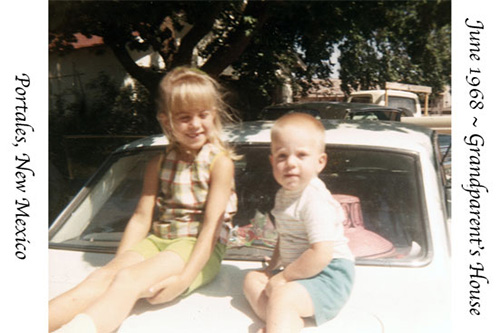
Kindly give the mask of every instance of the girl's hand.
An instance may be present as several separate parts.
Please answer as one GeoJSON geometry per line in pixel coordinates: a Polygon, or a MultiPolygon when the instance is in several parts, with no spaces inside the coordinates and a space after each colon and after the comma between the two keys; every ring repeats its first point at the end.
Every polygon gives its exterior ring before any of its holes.
{"type": "Polygon", "coordinates": [[[173,275],[151,287],[149,290],[151,296],[147,299],[149,303],[154,304],[159,304],[169,302],[175,299],[187,289],[189,285],[186,281],[186,279],[182,279],[179,275],[173,275]]]}
{"type": "Polygon", "coordinates": [[[275,289],[289,282],[285,279],[283,272],[280,272],[272,277],[267,284],[266,287],[265,291],[268,297],[270,297],[270,296],[275,289]]]}

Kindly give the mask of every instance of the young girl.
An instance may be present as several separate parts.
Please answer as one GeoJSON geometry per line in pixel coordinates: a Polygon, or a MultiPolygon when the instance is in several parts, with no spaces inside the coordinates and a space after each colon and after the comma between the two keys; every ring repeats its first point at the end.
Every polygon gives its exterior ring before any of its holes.
{"type": "Polygon", "coordinates": [[[109,332],[117,328],[128,315],[138,299],[145,298],[152,304],[168,302],[181,295],[186,295],[214,279],[219,270],[224,253],[231,219],[236,210],[236,195],[234,189],[234,166],[231,152],[221,139],[222,119],[226,117],[217,82],[199,70],[181,67],[172,71],[160,82],[158,119],[170,143],[166,153],[150,161],[146,170],[142,193],[136,209],[125,230],[115,258],[106,265],[94,272],[76,287],[52,300],[49,305],[49,331],[61,328],[56,332],[109,332]],[[158,221],[152,221],[155,204],[158,209],[158,221]],[[152,228],[153,234],[147,235],[152,228]]]}

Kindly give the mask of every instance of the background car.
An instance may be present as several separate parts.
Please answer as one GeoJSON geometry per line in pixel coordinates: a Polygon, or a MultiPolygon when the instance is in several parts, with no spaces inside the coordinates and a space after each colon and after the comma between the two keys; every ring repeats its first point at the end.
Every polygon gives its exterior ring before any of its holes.
{"type": "Polygon", "coordinates": [[[389,107],[365,103],[352,103],[321,101],[316,101],[314,102],[305,102],[287,103],[268,106],[261,111],[258,119],[267,120],[274,120],[287,113],[294,112],[301,112],[310,114],[320,119],[342,119],[365,120],[379,120],[400,121],[401,117],[407,116],[412,117],[413,115],[409,110],[402,108],[389,107]]]}
{"type": "MultiPolygon", "coordinates": [[[[342,205],[346,213],[345,232],[356,258],[356,278],[352,295],[338,317],[319,327],[313,327],[309,321],[303,332],[447,332],[451,329],[450,252],[448,228],[450,221],[446,203],[446,183],[437,133],[427,128],[395,122],[322,121],[326,128],[328,163],[321,177],[334,196],[342,205]]],[[[213,283],[170,305],[150,305],[144,301],[139,301],[118,332],[146,332],[165,328],[175,332],[254,332],[263,325],[253,313],[242,292],[243,277],[251,270],[261,268],[264,257],[269,256],[277,238],[270,212],[278,186],[274,180],[268,158],[271,122],[248,122],[227,129],[226,136],[242,158],[235,162],[236,169],[235,178],[239,202],[228,250],[220,272],[213,283]]],[[[131,143],[116,150],[50,227],[49,271],[50,277],[49,296],[53,297],[75,285],[93,270],[109,261],[118,244],[126,224],[134,209],[140,194],[145,165],[154,155],[163,153],[167,144],[165,138],[159,135],[131,143]]]]}
{"type": "Polygon", "coordinates": [[[452,119],[451,115],[431,115],[433,116],[411,117],[407,117],[401,118],[401,122],[403,122],[430,128],[440,133],[445,134],[451,134],[452,128],[452,119]]]}

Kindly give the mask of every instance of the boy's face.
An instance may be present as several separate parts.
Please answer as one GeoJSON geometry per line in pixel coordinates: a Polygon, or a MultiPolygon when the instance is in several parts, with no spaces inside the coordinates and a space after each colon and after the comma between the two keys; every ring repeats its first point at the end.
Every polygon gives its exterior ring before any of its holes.
{"type": "Polygon", "coordinates": [[[302,190],[308,185],[310,181],[320,173],[326,164],[326,155],[320,148],[319,138],[310,128],[302,126],[284,126],[275,132],[272,139],[270,160],[272,165],[274,178],[284,188],[291,191],[302,190]]]}

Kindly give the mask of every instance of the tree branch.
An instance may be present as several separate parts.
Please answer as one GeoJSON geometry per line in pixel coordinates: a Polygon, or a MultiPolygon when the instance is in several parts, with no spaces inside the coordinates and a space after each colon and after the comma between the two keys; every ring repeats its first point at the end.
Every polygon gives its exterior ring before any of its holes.
{"type": "Polygon", "coordinates": [[[217,1],[210,4],[209,11],[202,14],[199,19],[182,39],[181,43],[177,52],[174,56],[171,66],[172,68],[183,65],[190,65],[192,58],[194,49],[200,40],[210,32],[223,6],[223,1],[217,1]]]}
{"type": "Polygon", "coordinates": [[[160,80],[161,80],[162,74],[146,68],[139,66],[131,57],[126,48],[124,44],[118,43],[106,43],[112,50],[114,54],[118,60],[129,74],[147,88],[153,97],[156,95],[157,86],[160,80]]]}
{"type": "Polygon", "coordinates": [[[213,76],[217,76],[230,65],[239,58],[249,44],[255,34],[261,30],[268,17],[268,4],[263,1],[249,1],[242,16],[242,21],[238,26],[231,34],[228,38],[227,45],[218,49],[206,62],[201,68],[203,70],[213,76]],[[244,20],[245,16],[253,16],[256,20],[254,24],[251,28],[244,20]]]}

